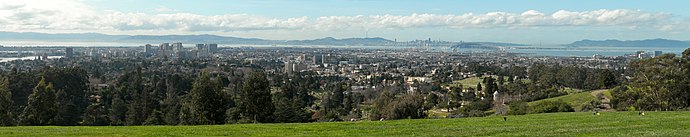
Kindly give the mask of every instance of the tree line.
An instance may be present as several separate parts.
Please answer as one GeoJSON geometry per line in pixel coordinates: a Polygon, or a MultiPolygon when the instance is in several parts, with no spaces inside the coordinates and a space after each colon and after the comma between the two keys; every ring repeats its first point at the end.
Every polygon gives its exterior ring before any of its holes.
{"type": "Polygon", "coordinates": [[[612,89],[612,98],[611,102],[614,108],[618,110],[629,110],[634,111],[638,110],[653,111],[662,110],[660,111],[683,110],[687,110],[690,105],[690,47],[679,56],[672,54],[665,54],[654,58],[642,59],[630,62],[629,66],[631,70],[631,77],[627,79],[625,84],[612,89]]]}
{"type": "MultiPolygon", "coordinates": [[[[90,78],[102,76],[93,72],[88,72],[81,68],[48,68],[27,71],[11,70],[0,75],[0,125],[114,125],[203,125],[245,123],[275,123],[358,120],[364,118],[373,120],[388,119],[421,118],[429,117],[429,110],[442,108],[454,115],[467,116],[486,116],[492,107],[497,114],[501,104],[493,101],[492,93],[497,91],[511,99],[503,103],[510,104],[510,109],[518,114],[527,113],[526,102],[568,94],[560,90],[566,87],[581,89],[594,89],[613,88],[611,102],[614,108],[620,110],[681,110],[690,107],[690,97],[687,90],[690,83],[690,48],[680,56],[669,54],[653,58],[632,61],[626,70],[593,69],[584,67],[535,64],[528,68],[522,67],[498,68],[475,64],[463,69],[486,73],[495,75],[485,77],[474,87],[441,87],[446,79],[435,79],[431,83],[416,82],[410,85],[403,84],[389,85],[382,81],[404,81],[399,77],[385,75],[374,77],[367,85],[377,88],[358,90],[350,88],[359,84],[342,77],[332,76],[319,76],[311,72],[299,72],[291,75],[264,72],[259,68],[243,69],[229,69],[224,72],[185,74],[156,71],[143,71],[139,66],[108,81],[106,85],[90,85],[90,78]],[[417,88],[417,92],[410,93],[411,88],[417,88]]],[[[529,113],[572,111],[572,107],[560,102],[547,102],[530,109],[529,113]]],[[[438,75],[448,75],[452,73],[442,72],[438,75]]]]}

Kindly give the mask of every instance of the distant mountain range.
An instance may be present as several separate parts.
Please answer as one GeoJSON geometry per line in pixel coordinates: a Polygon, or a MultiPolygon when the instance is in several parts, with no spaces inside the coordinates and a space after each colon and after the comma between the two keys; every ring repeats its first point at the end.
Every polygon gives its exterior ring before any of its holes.
{"type": "MultiPolygon", "coordinates": [[[[271,40],[255,38],[244,38],[213,35],[111,35],[96,33],[76,33],[54,34],[27,32],[6,32],[0,31],[0,45],[3,45],[2,41],[44,41],[49,42],[53,41],[64,42],[111,42],[153,44],[174,42],[191,43],[206,43],[229,44],[266,45],[320,45],[349,46],[372,46],[395,45],[400,45],[390,40],[378,37],[370,38],[349,38],[339,39],[328,37],[310,40],[271,40]]],[[[583,40],[574,42],[570,44],[565,44],[564,46],[575,48],[580,47],[651,47],[690,47],[690,41],[684,41],[664,39],[649,39],[645,40],[628,40],[624,41],[618,40],[583,40]]],[[[456,48],[486,48],[507,47],[530,46],[523,44],[488,42],[456,42],[449,46],[456,48]]]]}
{"type": "Polygon", "coordinates": [[[94,41],[111,42],[120,39],[125,38],[130,36],[127,35],[111,35],[95,33],[76,33],[54,34],[41,33],[29,32],[6,32],[0,31],[0,40],[26,40],[49,41],[57,41],[55,40],[64,41],[94,41]]]}
{"type": "Polygon", "coordinates": [[[136,43],[149,43],[151,44],[171,42],[194,43],[207,43],[230,44],[266,45],[349,45],[389,45],[396,42],[379,37],[369,38],[351,38],[337,39],[329,37],[311,40],[270,40],[254,38],[245,38],[210,35],[132,35],[111,35],[95,33],[81,33],[59,34],[52,34],[28,32],[0,32],[0,40],[14,41],[18,40],[33,41],[52,41],[77,42],[81,41],[94,42],[113,42],[136,43]]]}
{"type": "Polygon", "coordinates": [[[628,40],[624,41],[616,40],[583,40],[574,42],[570,44],[566,44],[565,46],[572,47],[690,47],[690,41],[684,41],[664,39],[649,39],[645,40],[628,40]]]}

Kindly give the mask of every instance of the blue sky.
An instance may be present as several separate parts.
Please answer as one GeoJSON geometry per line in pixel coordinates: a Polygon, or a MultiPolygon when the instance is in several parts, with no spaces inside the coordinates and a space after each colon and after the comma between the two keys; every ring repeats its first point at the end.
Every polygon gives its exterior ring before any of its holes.
{"type": "Polygon", "coordinates": [[[310,17],[329,16],[370,15],[384,14],[405,15],[416,13],[451,14],[476,13],[482,13],[499,11],[506,12],[523,12],[529,10],[536,10],[544,12],[554,12],[560,10],[582,11],[604,9],[638,9],[650,12],[658,12],[673,13],[679,15],[687,15],[690,1],[682,0],[666,0],[662,1],[640,0],[571,0],[567,1],[551,0],[474,0],[470,1],[460,0],[346,0],[260,0],[256,1],[246,0],[135,0],[88,0],[85,2],[101,10],[113,10],[127,12],[141,12],[154,13],[153,9],[164,7],[184,12],[206,15],[234,14],[241,13],[263,15],[275,17],[297,17],[306,16],[310,17]]]}
{"type": "Polygon", "coordinates": [[[28,0],[22,1],[0,0],[0,27],[1,31],[60,33],[88,33],[158,35],[173,34],[211,34],[229,36],[274,39],[312,39],[326,37],[346,38],[351,37],[381,37],[389,39],[410,40],[428,38],[455,41],[489,41],[534,44],[538,43],[555,44],[567,43],[583,39],[621,39],[625,40],[661,38],[690,40],[690,11],[687,7],[690,1],[676,0],[659,1],[641,0],[580,0],[576,1],[536,0],[523,1],[511,0],[484,0],[480,1],[440,0],[415,1],[407,0],[266,0],[259,1],[241,0],[54,0],[28,0]]]}

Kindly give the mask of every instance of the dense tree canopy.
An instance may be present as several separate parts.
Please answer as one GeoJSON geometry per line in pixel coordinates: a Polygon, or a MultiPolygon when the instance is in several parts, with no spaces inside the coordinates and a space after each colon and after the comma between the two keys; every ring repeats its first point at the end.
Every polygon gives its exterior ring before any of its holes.
{"type": "MultiPolygon", "coordinates": [[[[658,57],[638,60],[630,63],[631,69],[635,72],[628,84],[615,88],[612,92],[613,96],[612,103],[616,109],[622,110],[626,110],[631,106],[640,110],[678,110],[690,107],[690,77],[689,73],[690,65],[689,60],[686,56],[678,57],[672,54],[665,54],[658,57]]],[[[683,53],[689,53],[689,49],[683,53]]]]}

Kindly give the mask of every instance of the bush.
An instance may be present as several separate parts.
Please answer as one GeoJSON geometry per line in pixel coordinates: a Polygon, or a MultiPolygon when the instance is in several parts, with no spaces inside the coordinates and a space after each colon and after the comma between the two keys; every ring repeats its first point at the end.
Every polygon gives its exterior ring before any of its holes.
{"type": "Polygon", "coordinates": [[[469,104],[464,106],[454,113],[455,114],[459,113],[460,114],[463,116],[470,117],[481,117],[489,115],[491,115],[484,112],[492,108],[492,101],[488,100],[480,100],[469,103],[469,104]]]}
{"type": "Polygon", "coordinates": [[[529,107],[527,102],[523,102],[522,101],[518,102],[513,102],[509,103],[509,109],[508,114],[511,115],[524,115],[528,113],[529,111],[529,107]]]}
{"type": "Polygon", "coordinates": [[[403,119],[408,118],[415,119],[422,118],[426,117],[424,106],[424,100],[423,96],[417,95],[404,95],[396,99],[393,94],[383,93],[377,100],[374,105],[370,119],[375,120],[382,118],[389,119],[403,119]]]}
{"type": "Polygon", "coordinates": [[[536,104],[529,109],[531,109],[530,113],[544,113],[563,112],[574,112],[574,110],[571,105],[563,101],[559,100],[560,101],[546,101],[540,102],[536,104]]]}
{"type": "Polygon", "coordinates": [[[424,112],[423,105],[423,101],[424,103],[423,97],[416,95],[404,95],[397,100],[388,104],[389,108],[389,112],[386,116],[390,119],[399,119],[410,118],[415,119],[422,118],[426,116],[424,112]]]}
{"type": "Polygon", "coordinates": [[[580,110],[581,112],[594,111],[598,109],[598,106],[600,106],[602,102],[598,100],[592,100],[592,101],[581,104],[581,110],[580,110]]]}

